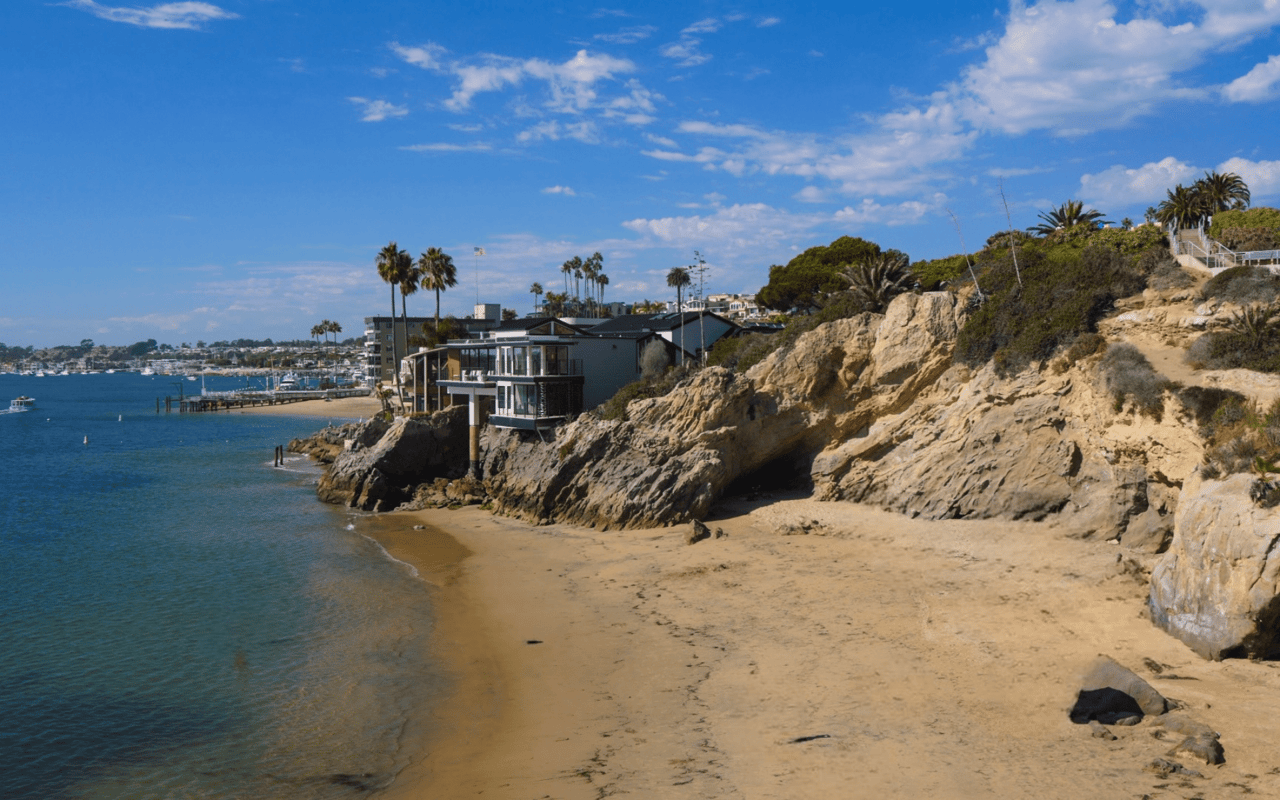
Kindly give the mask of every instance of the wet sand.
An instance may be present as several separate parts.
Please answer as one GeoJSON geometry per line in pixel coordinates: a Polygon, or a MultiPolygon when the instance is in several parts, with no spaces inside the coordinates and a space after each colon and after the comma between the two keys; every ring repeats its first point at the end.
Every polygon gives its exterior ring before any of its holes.
{"type": "Polygon", "coordinates": [[[1203,797],[1280,796],[1280,758],[1269,741],[1280,706],[1280,671],[1274,663],[1206,662],[1144,619],[1145,584],[1113,544],[1081,540],[1052,525],[985,521],[924,522],[853,505],[792,498],[725,504],[710,523],[728,536],[687,546],[682,527],[606,533],[560,525],[534,527],[474,508],[391,514],[374,537],[440,587],[440,648],[456,679],[453,699],[432,718],[419,761],[403,772],[386,797],[588,798],[616,795],[692,798],[968,797],[1203,797]],[[1228,763],[1214,767],[1179,759],[1204,778],[1159,778],[1142,767],[1173,747],[1149,720],[1102,741],[1066,718],[1082,673],[1099,652],[1114,656],[1221,733],[1228,763]],[[1164,667],[1159,675],[1144,666],[1144,658],[1164,667]],[[443,532],[462,546],[441,546],[443,532]]]}

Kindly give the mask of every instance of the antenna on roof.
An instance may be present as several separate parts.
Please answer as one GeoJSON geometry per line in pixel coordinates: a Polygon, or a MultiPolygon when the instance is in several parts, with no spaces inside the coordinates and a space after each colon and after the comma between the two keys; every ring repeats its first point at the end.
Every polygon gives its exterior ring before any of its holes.
{"type": "Polygon", "coordinates": [[[698,286],[699,299],[702,303],[702,312],[699,316],[700,328],[700,356],[701,366],[706,366],[706,345],[704,320],[707,306],[703,291],[706,263],[698,250],[694,250],[696,265],[690,268],[697,271],[699,281],[698,286]]]}

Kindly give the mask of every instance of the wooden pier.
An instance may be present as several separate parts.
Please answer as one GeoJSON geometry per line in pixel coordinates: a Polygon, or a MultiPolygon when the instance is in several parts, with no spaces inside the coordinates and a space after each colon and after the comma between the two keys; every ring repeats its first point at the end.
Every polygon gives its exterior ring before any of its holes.
{"type": "MultiPolygon", "coordinates": [[[[271,392],[221,392],[175,398],[168,396],[164,398],[164,413],[196,413],[225,411],[262,406],[282,405],[305,401],[367,396],[372,392],[366,388],[314,390],[271,392]]],[[[157,414],[161,408],[157,399],[157,414]]]]}

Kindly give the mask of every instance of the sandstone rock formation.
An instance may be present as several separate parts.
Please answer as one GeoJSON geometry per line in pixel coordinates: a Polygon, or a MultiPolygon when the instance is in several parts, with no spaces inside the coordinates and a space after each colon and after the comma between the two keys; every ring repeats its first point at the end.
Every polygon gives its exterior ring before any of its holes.
{"type": "Polygon", "coordinates": [[[896,297],[883,316],[867,314],[818,327],[741,375],[714,368],[700,372],[665,397],[632,402],[627,421],[605,421],[589,414],[562,428],[550,444],[507,432],[489,432],[483,476],[499,512],[531,520],[632,527],[681,522],[703,515],[730,484],[746,475],[771,473],[808,475],[819,499],[859,501],[926,518],[1066,518],[1074,529],[1130,543],[1140,552],[1158,552],[1181,482],[1201,459],[1202,443],[1175,400],[1160,423],[1128,410],[1119,414],[1089,364],[1058,374],[1033,369],[1005,379],[989,367],[974,372],[949,362],[962,313],[953,294],[929,293],[896,297]]]}
{"type": "Polygon", "coordinates": [[[1172,544],[1152,571],[1149,603],[1153,621],[1207,659],[1241,656],[1262,657],[1270,654],[1280,642],[1280,598],[1276,598],[1280,582],[1280,509],[1261,509],[1252,502],[1249,492],[1252,476],[1241,473],[1220,481],[1204,481],[1197,474],[1185,483],[1176,514],[1172,544]]]}
{"type": "Polygon", "coordinates": [[[321,500],[372,511],[388,511],[411,499],[416,485],[441,477],[459,477],[464,473],[468,458],[468,434],[466,408],[459,405],[423,418],[401,418],[392,423],[372,421],[359,428],[356,436],[334,460],[320,480],[317,491],[321,500]]]}
{"type": "Polygon", "coordinates": [[[354,446],[369,447],[377,443],[391,425],[384,420],[376,417],[364,423],[347,423],[336,427],[331,425],[307,437],[292,440],[288,446],[288,451],[311,455],[318,463],[331,464],[346,450],[354,446]]]}
{"type": "Polygon", "coordinates": [[[958,324],[956,298],[948,293],[899,296],[883,316],[869,314],[830,323],[800,337],[793,347],[776,352],[742,376],[720,368],[704,369],[664,397],[632,402],[627,421],[605,421],[588,414],[562,428],[552,443],[531,442],[512,432],[489,432],[484,467],[485,482],[499,512],[536,521],[563,521],[589,525],[641,527],[679,522],[702,516],[734,480],[781,459],[787,472],[806,468],[813,455],[830,441],[851,435],[884,414],[898,413],[947,369],[958,324]]]}

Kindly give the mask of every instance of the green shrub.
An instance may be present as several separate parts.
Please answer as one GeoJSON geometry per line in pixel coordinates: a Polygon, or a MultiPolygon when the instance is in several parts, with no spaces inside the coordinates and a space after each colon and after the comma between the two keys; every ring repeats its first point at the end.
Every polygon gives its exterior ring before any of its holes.
{"type": "Polygon", "coordinates": [[[1178,393],[1179,399],[1187,410],[1191,412],[1197,424],[1203,428],[1211,423],[1220,408],[1227,404],[1243,409],[1247,400],[1244,395],[1234,391],[1218,388],[1195,386],[1182,388],[1178,393]]]}
{"type": "Polygon", "coordinates": [[[1139,273],[1148,276],[1148,286],[1159,291],[1188,288],[1196,283],[1196,278],[1179,264],[1168,252],[1154,249],[1142,254],[1137,260],[1135,266],[1139,273]]]}
{"type": "Polygon", "coordinates": [[[1280,248],[1280,229],[1231,227],[1223,229],[1218,241],[1231,250],[1242,252],[1266,250],[1272,250],[1280,248]]]}
{"type": "Polygon", "coordinates": [[[1280,373],[1280,336],[1273,335],[1260,341],[1249,335],[1228,331],[1214,331],[1202,335],[1188,348],[1186,361],[1197,369],[1231,369],[1240,368],[1267,373],[1280,373]]]}
{"type": "Polygon", "coordinates": [[[635,400],[665,396],[669,393],[686,377],[694,370],[695,366],[671,367],[662,375],[652,378],[639,380],[624,386],[612,397],[598,407],[597,412],[603,420],[625,420],[629,418],[627,408],[630,403],[635,400]]]}
{"type": "Polygon", "coordinates": [[[1225,270],[1208,281],[1201,290],[1202,298],[1206,300],[1215,299],[1241,305],[1255,303],[1270,305],[1280,298],[1280,277],[1265,267],[1241,266],[1225,270]]]}
{"type": "Polygon", "coordinates": [[[1105,386],[1117,398],[1117,405],[1121,405],[1125,398],[1132,399],[1141,412],[1158,420],[1163,416],[1163,392],[1171,386],[1168,380],[1156,373],[1147,359],[1135,346],[1125,343],[1117,343],[1109,346],[1100,364],[1105,386]]]}
{"type": "Polygon", "coordinates": [[[974,367],[992,361],[1003,374],[1020,369],[1031,362],[1047,360],[1059,348],[1084,334],[1096,332],[1096,323],[1113,305],[1115,300],[1141,291],[1145,284],[1125,256],[1108,246],[1091,246],[1077,252],[1073,248],[1019,247],[1019,264],[1023,285],[1017,283],[1011,258],[1006,254],[984,265],[979,281],[988,298],[970,315],[957,340],[955,359],[974,367]]]}
{"type": "Polygon", "coordinates": [[[781,332],[777,333],[755,333],[722,339],[713,346],[708,355],[707,364],[711,366],[720,366],[740,372],[745,372],[776,349],[781,341],[781,332]]]}
{"type": "Polygon", "coordinates": [[[1236,228],[1269,229],[1274,231],[1280,228],[1280,209],[1262,206],[1247,209],[1223,211],[1214,214],[1208,233],[1209,237],[1224,243],[1224,233],[1227,229],[1236,228]]]}
{"type": "Polygon", "coordinates": [[[919,261],[911,266],[911,270],[917,280],[925,290],[930,291],[937,289],[942,282],[955,282],[968,277],[969,262],[968,257],[962,254],[959,254],[929,261],[919,261]]]}

